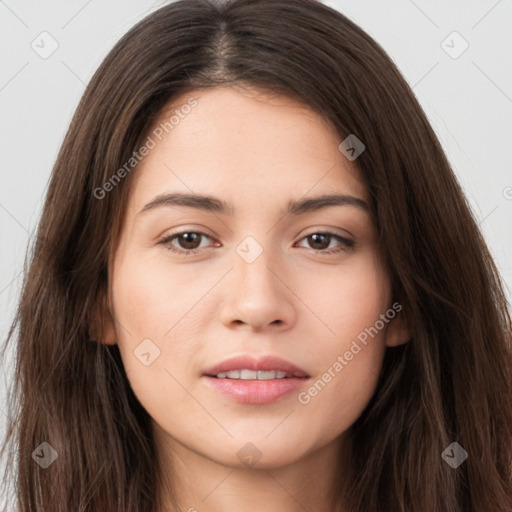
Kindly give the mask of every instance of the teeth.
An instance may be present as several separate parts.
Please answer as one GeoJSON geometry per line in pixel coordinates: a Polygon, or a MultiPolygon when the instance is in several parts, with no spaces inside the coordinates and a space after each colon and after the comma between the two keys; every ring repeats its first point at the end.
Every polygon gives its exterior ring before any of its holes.
{"type": "MultiPolygon", "coordinates": [[[[269,380],[273,379],[278,377],[277,376],[278,372],[272,371],[259,371],[258,370],[257,375],[258,380],[269,380]]],[[[283,373],[283,377],[286,375],[283,371],[278,373],[283,373]]]]}
{"type": "Polygon", "coordinates": [[[288,378],[292,377],[292,374],[287,373],[283,371],[256,371],[245,369],[240,370],[234,370],[226,372],[217,373],[216,377],[222,379],[226,378],[230,379],[247,380],[268,380],[288,378]]]}
{"type": "Polygon", "coordinates": [[[258,379],[258,372],[256,371],[244,369],[239,372],[240,374],[240,379],[243,380],[254,380],[258,379]]]}

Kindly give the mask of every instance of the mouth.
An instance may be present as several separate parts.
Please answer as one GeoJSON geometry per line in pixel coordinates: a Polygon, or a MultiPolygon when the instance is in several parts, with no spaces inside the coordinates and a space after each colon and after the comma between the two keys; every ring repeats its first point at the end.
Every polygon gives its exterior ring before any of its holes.
{"type": "Polygon", "coordinates": [[[273,355],[268,355],[256,358],[251,355],[242,354],[225,360],[213,366],[205,371],[204,375],[212,377],[223,378],[249,380],[266,380],[288,378],[304,378],[309,376],[305,371],[289,361],[273,355]]]}
{"type": "Polygon", "coordinates": [[[306,372],[288,361],[274,356],[266,356],[259,359],[246,355],[242,355],[224,361],[205,371],[202,377],[212,390],[233,401],[246,404],[268,404],[283,398],[300,389],[310,377],[306,372]]]}
{"type": "Polygon", "coordinates": [[[279,379],[294,378],[293,374],[280,370],[272,370],[268,371],[260,370],[259,371],[246,369],[240,369],[238,370],[231,370],[227,372],[219,372],[217,375],[208,375],[220,379],[225,379],[244,380],[248,381],[255,380],[268,380],[279,379]]]}

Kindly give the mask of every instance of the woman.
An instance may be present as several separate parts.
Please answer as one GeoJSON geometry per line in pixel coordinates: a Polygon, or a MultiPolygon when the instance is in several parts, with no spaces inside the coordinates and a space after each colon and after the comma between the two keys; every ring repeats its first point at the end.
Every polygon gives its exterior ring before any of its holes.
{"type": "Polygon", "coordinates": [[[128,32],[107,56],[84,93],[55,164],[19,309],[9,338],[18,328],[16,381],[12,396],[14,419],[8,439],[19,458],[15,470],[19,511],[291,510],[326,511],[512,511],[512,358],[510,317],[497,271],[438,140],[406,82],[380,46],[346,17],[314,0],[236,0],[229,2],[182,0],[159,9],[128,32]]]}

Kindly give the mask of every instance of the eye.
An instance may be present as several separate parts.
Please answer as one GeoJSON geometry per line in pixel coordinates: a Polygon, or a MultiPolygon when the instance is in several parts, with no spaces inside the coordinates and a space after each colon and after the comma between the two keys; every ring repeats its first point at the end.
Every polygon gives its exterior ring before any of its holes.
{"type": "Polygon", "coordinates": [[[204,247],[200,247],[198,244],[202,238],[212,239],[208,235],[202,232],[186,231],[185,232],[177,233],[165,238],[159,242],[171,251],[174,252],[185,255],[191,255],[202,251],[204,247]],[[176,239],[177,243],[181,248],[172,243],[176,239]]]}
{"type": "Polygon", "coordinates": [[[315,251],[324,254],[332,254],[347,250],[355,246],[355,242],[336,233],[329,231],[322,231],[320,232],[314,232],[307,235],[302,239],[307,241],[315,251]],[[330,247],[333,240],[337,241],[342,245],[339,248],[328,251],[324,250],[330,247]]]}

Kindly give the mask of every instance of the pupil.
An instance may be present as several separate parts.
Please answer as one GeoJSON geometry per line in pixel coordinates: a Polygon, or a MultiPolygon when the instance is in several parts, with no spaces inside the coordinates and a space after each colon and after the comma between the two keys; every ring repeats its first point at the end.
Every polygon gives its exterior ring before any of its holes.
{"type": "Polygon", "coordinates": [[[194,243],[196,243],[195,239],[198,238],[198,234],[194,233],[186,233],[182,235],[181,236],[182,239],[185,239],[185,243],[181,244],[183,248],[188,249],[194,249],[194,243]],[[191,247],[186,244],[192,244],[192,247],[191,247]]]}
{"type": "Polygon", "coordinates": [[[329,235],[321,234],[314,234],[309,236],[310,242],[313,241],[313,243],[320,243],[321,247],[316,247],[321,249],[324,248],[328,247],[329,243],[327,242],[329,235]],[[323,238],[324,242],[323,243],[318,241],[319,238],[323,238]]]}

